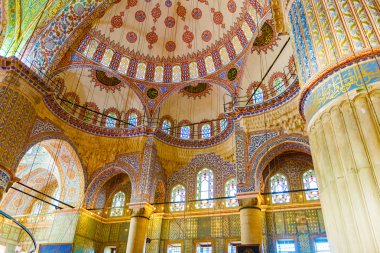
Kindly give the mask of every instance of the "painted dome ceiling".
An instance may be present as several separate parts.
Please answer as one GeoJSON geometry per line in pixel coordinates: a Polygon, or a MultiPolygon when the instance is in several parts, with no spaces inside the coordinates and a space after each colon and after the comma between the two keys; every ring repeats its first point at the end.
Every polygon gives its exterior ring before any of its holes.
{"type": "Polygon", "coordinates": [[[242,54],[256,34],[256,27],[262,20],[263,9],[256,5],[254,1],[233,0],[221,1],[194,0],[190,1],[166,0],[155,1],[147,0],[120,0],[111,6],[99,19],[94,22],[85,35],[78,42],[77,51],[81,56],[112,69],[127,77],[150,82],[163,83],[177,83],[203,77],[219,71],[242,54]]]}

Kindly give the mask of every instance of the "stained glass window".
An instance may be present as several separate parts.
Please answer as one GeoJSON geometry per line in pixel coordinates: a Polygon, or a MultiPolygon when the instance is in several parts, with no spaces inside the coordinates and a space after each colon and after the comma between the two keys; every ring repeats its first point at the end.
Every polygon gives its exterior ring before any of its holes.
{"type": "Polygon", "coordinates": [[[164,72],[164,68],[162,66],[159,66],[155,67],[155,73],[154,78],[155,82],[162,82],[163,80],[164,72]]]}
{"type": "Polygon", "coordinates": [[[172,203],[170,207],[170,210],[173,211],[184,211],[185,207],[185,203],[184,203],[186,195],[185,187],[182,185],[177,185],[172,189],[171,196],[171,202],[179,202],[177,203],[172,203]]]}
{"type": "Polygon", "coordinates": [[[289,193],[282,193],[280,192],[288,191],[288,182],[285,176],[281,174],[276,174],[270,178],[270,183],[272,195],[272,202],[275,204],[283,203],[287,203],[290,201],[290,197],[289,193]]]}
{"type": "Polygon", "coordinates": [[[172,81],[175,82],[180,82],[182,80],[182,76],[181,67],[177,65],[175,66],[173,66],[172,71],[172,81]]]}
{"type": "Polygon", "coordinates": [[[275,91],[276,95],[278,95],[282,93],[285,89],[285,83],[283,77],[277,77],[273,82],[273,87],[275,91]]]}
{"type": "Polygon", "coordinates": [[[223,65],[225,65],[229,63],[230,61],[229,55],[227,50],[226,47],[223,46],[219,51],[219,52],[221,59],[223,65]]]}
{"type": "Polygon", "coordinates": [[[171,123],[170,121],[165,119],[162,124],[162,131],[166,133],[166,134],[170,134],[171,123]]]}
{"type": "Polygon", "coordinates": [[[110,63],[112,59],[114,52],[110,49],[106,49],[102,59],[101,64],[106,65],[104,66],[109,66],[110,63]]]}
{"type": "Polygon", "coordinates": [[[189,64],[189,68],[190,78],[193,79],[198,77],[198,66],[196,62],[192,62],[189,64]]]}
{"type": "Polygon", "coordinates": [[[106,127],[107,127],[111,128],[116,126],[116,121],[117,115],[114,113],[110,113],[107,115],[106,122],[106,127]]]}
{"type": "Polygon", "coordinates": [[[197,177],[197,200],[205,200],[203,201],[197,201],[197,207],[200,208],[211,208],[213,205],[213,201],[208,199],[214,198],[213,197],[213,172],[209,169],[205,168],[198,172],[197,177]]]}
{"type": "Polygon", "coordinates": [[[128,126],[129,128],[134,127],[138,125],[138,117],[136,113],[130,113],[128,117],[128,126]]]}
{"type": "Polygon", "coordinates": [[[209,57],[208,55],[205,59],[205,62],[206,70],[208,74],[215,72],[215,68],[214,61],[211,55],[209,57]]]}
{"type": "MultiPolygon", "coordinates": [[[[232,178],[228,180],[225,185],[225,196],[228,197],[236,197],[237,189],[237,183],[236,178],[232,178]]],[[[229,198],[227,199],[226,200],[226,207],[234,207],[238,206],[238,202],[236,198],[229,198]]]]}
{"type": "Polygon", "coordinates": [[[119,66],[118,71],[123,74],[126,74],[129,66],[130,60],[126,57],[122,57],[120,61],[120,62],[119,66]]]}
{"type": "MultiPolygon", "coordinates": [[[[316,180],[315,171],[313,170],[309,170],[303,174],[303,180],[304,188],[305,190],[314,189],[318,189],[317,178],[316,180]]],[[[307,191],[305,192],[306,196],[306,200],[318,200],[319,198],[319,190],[310,190],[312,191],[307,191]]]]}
{"type": "Polygon", "coordinates": [[[211,137],[211,128],[210,124],[204,124],[203,126],[202,124],[201,130],[201,134],[203,139],[206,139],[211,137]]]}
{"type": "Polygon", "coordinates": [[[120,191],[114,195],[112,205],[110,216],[113,217],[118,216],[122,216],[123,214],[123,213],[125,202],[126,197],[124,192],[120,191]]]}
{"type": "Polygon", "coordinates": [[[145,63],[139,63],[137,67],[136,74],[136,78],[141,79],[139,80],[143,80],[145,79],[146,65],[145,63]]]}
{"type": "Polygon", "coordinates": [[[264,98],[263,92],[261,88],[258,88],[252,98],[252,99],[254,103],[254,104],[258,104],[263,102],[264,98]]]}
{"type": "Polygon", "coordinates": [[[223,131],[226,129],[227,125],[227,119],[224,118],[219,121],[220,126],[220,130],[223,131]]]}
{"type": "Polygon", "coordinates": [[[231,41],[236,53],[238,54],[241,53],[242,49],[243,51],[243,46],[242,46],[240,41],[238,37],[236,36],[234,37],[233,37],[232,41],[231,41]]]}
{"type": "Polygon", "coordinates": [[[180,137],[183,139],[190,139],[190,126],[182,126],[180,132],[180,137]]]}

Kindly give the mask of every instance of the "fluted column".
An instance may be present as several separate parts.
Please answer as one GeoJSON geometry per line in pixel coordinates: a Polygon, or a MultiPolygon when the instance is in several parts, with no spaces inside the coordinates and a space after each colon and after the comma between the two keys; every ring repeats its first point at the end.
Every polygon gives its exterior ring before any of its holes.
{"type": "Polygon", "coordinates": [[[241,193],[237,195],[240,206],[239,211],[240,215],[241,233],[241,245],[260,244],[262,243],[263,227],[264,213],[261,208],[262,196],[258,193],[241,193]]]}
{"type": "Polygon", "coordinates": [[[17,166],[17,155],[21,153],[35,120],[36,114],[33,101],[31,101],[31,96],[28,95],[28,90],[22,80],[11,74],[10,73],[0,72],[0,201],[3,195],[11,185],[15,179],[15,169],[17,166]]]}
{"type": "Polygon", "coordinates": [[[295,52],[301,85],[301,112],[307,122],[313,160],[319,182],[322,209],[325,221],[327,233],[333,252],[380,252],[380,180],[380,131],[379,127],[380,105],[379,91],[380,81],[380,17],[378,1],[336,0],[292,0],[286,3],[285,11],[295,52]]]}
{"type": "Polygon", "coordinates": [[[322,208],[326,222],[328,236],[334,252],[380,252],[380,215],[380,186],[380,134],[376,108],[380,105],[373,106],[375,101],[378,104],[379,100],[373,98],[379,95],[376,90],[372,95],[359,94],[349,100],[345,100],[320,113],[315,121],[310,125],[310,142],[313,154],[313,158],[319,177],[322,208]]]}
{"type": "Polygon", "coordinates": [[[129,230],[126,253],[144,253],[145,251],[146,241],[148,229],[149,221],[150,217],[154,210],[154,207],[147,203],[134,203],[129,206],[132,210],[132,212],[129,230]]]}

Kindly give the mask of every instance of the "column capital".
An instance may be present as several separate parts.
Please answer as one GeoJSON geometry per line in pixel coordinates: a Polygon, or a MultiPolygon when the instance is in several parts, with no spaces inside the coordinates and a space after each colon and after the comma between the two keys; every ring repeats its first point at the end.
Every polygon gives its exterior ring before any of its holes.
{"type": "Polygon", "coordinates": [[[240,207],[240,209],[249,208],[254,208],[262,210],[261,209],[261,205],[263,202],[263,196],[259,193],[261,192],[245,192],[241,193],[238,193],[236,196],[237,200],[238,199],[240,207]]]}
{"type": "Polygon", "coordinates": [[[137,203],[132,203],[128,206],[131,210],[131,217],[140,217],[149,219],[152,214],[153,214],[155,207],[146,202],[135,202],[137,203]]]}

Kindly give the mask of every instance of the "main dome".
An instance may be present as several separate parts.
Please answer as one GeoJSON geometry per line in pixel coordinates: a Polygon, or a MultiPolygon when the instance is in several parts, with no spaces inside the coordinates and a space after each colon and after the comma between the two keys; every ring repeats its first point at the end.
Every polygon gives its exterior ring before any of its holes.
{"type": "Polygon", "coordinates": [[[261,19],[262,9],[257,10],[251,1],[236,0],[220,1],[195,0],[185,1],[162,0],[158,1],[144,0],[121,0],[112,5],[92,26],[87,33],[81,40],[78,46],[78,52],[87,58],[126,75],[131,78],[153,82],[175,83],[199,78],[215,72],[221,69],[242,53],[254,36],[257,25],[261,19]]]}

